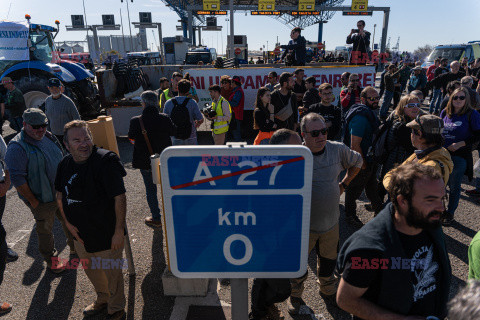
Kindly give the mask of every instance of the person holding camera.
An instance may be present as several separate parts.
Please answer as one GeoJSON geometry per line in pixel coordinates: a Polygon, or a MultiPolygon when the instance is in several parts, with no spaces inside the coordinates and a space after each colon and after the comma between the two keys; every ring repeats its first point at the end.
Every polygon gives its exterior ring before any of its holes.
{"type": "Polygon", "coordinates": [[[231,108],[229,103],[221,94],[221,88],[218,84],[209,86],[209,94],[212,99],[212,103],[211,107],[206,109],[208,110],[203,113],[209,120],[213,121],[212,135],[215,145],[222,145],[225,143],[226,133],[228,132],[231,119],[231,108]]]}
{"type": "Polygon", "coordinates": [[[357,29],[351,29],[351,33],[347,36],[346,43],[349,44],[353,44],[351,56],[351,63],[356,64],[366,64],[364,57],[364,53],[368,53],[370,50],[370,32],[364,30],[365,26],[365,21],[360,19],[357,23],[357,29]]]}

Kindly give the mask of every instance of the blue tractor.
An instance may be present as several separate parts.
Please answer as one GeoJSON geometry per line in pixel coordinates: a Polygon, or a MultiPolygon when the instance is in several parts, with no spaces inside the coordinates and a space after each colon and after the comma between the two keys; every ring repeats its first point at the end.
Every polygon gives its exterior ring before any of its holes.
{"type": "MultiPolygon", "coordinates": [[[[30,23],[30,15],[24,16],[28,21],[29,29],[29,33],[27,42],[29,51],[30,60],[10,60],[0,59],[0,79],[7,76],[11,78],[14,82],[16,87],[21,90],[24,96],[27,107],[37,107],[42,105],[49,94],[47,87],[48,79],[55,77],[61,80],[65,87],[65,94],[69,96],[75,103],[80,114],[86,118],[96,117],[100,110],[100,102],[98,94],[98,90],[93,81],[95,77],[93,73],[87,69],[80,63],[65,61],[60,60],[59,55],[55,48],[54,39],[58,35],[60,22],[55,20],[56,28],[50,26],[30,23]]],[[[0,37],[0,48],[2,45],[2,37],[0,37]]]]}

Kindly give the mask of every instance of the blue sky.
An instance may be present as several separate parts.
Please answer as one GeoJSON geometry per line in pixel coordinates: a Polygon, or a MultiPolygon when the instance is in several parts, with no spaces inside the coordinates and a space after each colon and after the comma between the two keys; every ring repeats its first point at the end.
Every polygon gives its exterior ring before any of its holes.
{"type": "MultiPolygon", "coordinates": [[[[400,50],[412,51],[418,47],[427,44],[463,43],[472,40],[480,40],[478,33],[478,21],[480,9],[480,0],[459,0],[454,2],[447,0],[369,0],[369,6],[391,6],[388,34],[391,39],[391,46],[395,45],[400,36],[400,50]],[[453,19],[449,17],[450,13],[455,14],[453,19]]],[[[59,19],[62,24],[60,33],[57,38],[58,41],[71,40],[84,40],[87,32],[67,32],[64,27],[71,24],[70,14],[83,14],[82,0],[0,0],[0,20],[6,19],[9,7],[10,9],[8,20],[22,21],[26,12],[30,14],[33,22],[53,25],[54,20],[59,19]]],[[[289,32],[291,28],[272,18],[266,17],[254,17],[244,12],[235,12],[235,34],[247,35],[250,50],[258,50],[264,45],[272,49],[277,37],[283,45],[289,40],[289,32]]],[[[159,0],[134,0],[129,3],[132,22],[138,20],[138,12],[152,12],[153,21],[162,23],[164,37],[181,34],[181,31],[176,31],[178,16],[159,0]]],[[[120,7],[122,11],[125,34],[128,30],[126,3],[119,0],[85,0],[88,24],[101,24],[101,14],[114,14],[116,23],[120,23],[120,7]]],[[[338,11],[329,22],[324,25],[323,37],[328,50],[345,43],[345,39],[350,29],[356,26],[357,17],[344,17],[338,11]]],[[[201,32],[206,45],[216,47],[218,51],[223,52],[222,47],[226,45],[227,23],[224,16],[219,16],[218,23],[224,27],[222,32],[201,32]]],[[[365,18],[367,30],[373,33],[373,25],[377,24],[375,42],[379,42],[383,20],[383,12],[374,12],[373,16],[365,18]]],[[[318,24],[306,28],[303,33],[307,40],[318,41],[318,24]]],[[[147,32],[149,48],[158,38],[157,30],[153,35],[150,28],[147,32]]],[[[102,31],[100,35],[121,34],[115,31],[102,31]]],[[[352,0],[345,0],[344,5],[349,6],[352,0]]]]}

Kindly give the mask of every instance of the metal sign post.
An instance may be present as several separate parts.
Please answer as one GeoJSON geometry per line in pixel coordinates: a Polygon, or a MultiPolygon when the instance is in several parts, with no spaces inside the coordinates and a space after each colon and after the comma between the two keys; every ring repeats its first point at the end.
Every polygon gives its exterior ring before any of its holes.
{"type": "Polygon", "coordinates": [[[179,278],[231,278],[232,298],[232,315],[234,320],[246,320],[248,315],[248,278],[297,278],[306,273],[309,230],[313,159],[311,152],[304,146],[200,146],[190,147],[178,146],[166,148],[160,157],[162,190],[165,207],[165,228],[167,233],[169,261],[172,273],[179,278]]]}

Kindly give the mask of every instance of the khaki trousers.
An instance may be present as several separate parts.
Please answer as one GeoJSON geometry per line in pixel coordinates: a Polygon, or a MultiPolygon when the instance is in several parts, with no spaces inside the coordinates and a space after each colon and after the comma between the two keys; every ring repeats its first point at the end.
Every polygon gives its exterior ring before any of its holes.
{"type": "Polygon", "coordinates": [[[213,133],[213,131],[212,130],[212,135],[214,142],[215,145],[224,145],[225,143],[225,141],[226,133],[218,134],[213,133]]]}
{"type": "Polygon", "coordinates": [[[43,257],[47,263],[48,267],[51,267],[52,263],[52,257],[57,256],[57,253],[54,245],[53,228],[55,217],[61,222],[64,233],[67,239],[67,244],[72,252],[74,249],[74,245],[73,238],[66,226],[56,202],[55,200],[54,202],[41,203],[34,209],[30,207],[36,223],[36,231],[38,236],[39,250],[43,257]]]}
{"type": "Polygon", "coordinates": [[[87,266],[83,266],[87,276],[93,285],[97,295],[97,304],[108,303],[108,313],[112,314],[117,311],[124,310],[126,302],[123,277],[122,263],[113,266],[109,263],[104,267],[102,260],[106,259],[110,259],[118,261],[117,259],[122,259],[123,250],[108,250],[92,253],[87,252],[83,244],[75,240],[74,242],[77,253],[80,259],[88,259],[87,266]],[[92,258],[97,261],[92,266],[92,258]]]}
{"type": "MultiPolygon", "coordinates": [[[[322,234],[310,232],[308,253],[312,252],[318,240],[319,255],[317,258],[317,272],[318,282],[320,285],[320,293],[327,295],[331,295],[336,293],[338,287],[339,279],[334,273],[335,263],[337,256],[337,250],[339,239],[339,226],[338,224],[327,232],[322,234]],[[324,261],[325,266],[321,265],[321,261],[324,261]]],[[[292,288],[291,296],[294,297],[301,298],[304,288],[304,282],[308,276],[308,271],[304,276],[290,280],[292,288]]]]}

